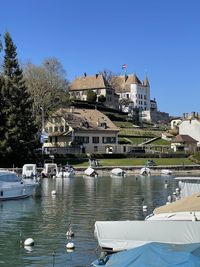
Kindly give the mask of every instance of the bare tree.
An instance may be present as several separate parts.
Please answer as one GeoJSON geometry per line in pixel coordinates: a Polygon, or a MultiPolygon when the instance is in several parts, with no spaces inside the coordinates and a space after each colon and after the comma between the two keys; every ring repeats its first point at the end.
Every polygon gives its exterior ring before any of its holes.
{"type": "Polygon", "coordinates": [[[102,74],[110,87],[111,87],[116,90],[114,91],[116,92],[120,92],[121,90],[121,86],[120,79],[118,74],[116,74],[110,70],[106,69],[102,69],[104,70],[100,71],[100,74],[102,74]]]}
{"type": "Polygon", "coordinates": [[[43,112],[43,116],[46,117],[54,110],[59,107],[63,107],[67,106],[68,102],[68,95],[69,83],[66,79],[66,73],[61,63],[55,58],[46,58],[41,66],[37,66],[29,62],[24,66],[24,74],[27,86],[30,93],[33,99],[33,107],[35,114],[37,118],[37,123],[41,125],[41,109],[43,112]]]}

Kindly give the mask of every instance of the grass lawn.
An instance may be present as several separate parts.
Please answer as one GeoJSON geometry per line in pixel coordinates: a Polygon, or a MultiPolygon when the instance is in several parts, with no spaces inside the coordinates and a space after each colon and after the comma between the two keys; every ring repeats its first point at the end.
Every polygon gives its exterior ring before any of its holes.
{"type": "Polygon", "coordinates": [[[152,145],[170,145],[170,142],[166,140],[164,140],[160,138],[161,139],[158,139],[150,143],[152,145]]]}
{"type": "MultiPolygon", "coordinates": [[[[121,159],[101,159],[99,160],[100,166],[113,166],[117,167],[118,166],[144,166],[146,161],[149,159],[147,158],[123,158],[121,159]]],[[[163,158],[153,158],[154,162],[159,166],[160,165],[180,165],[182,166],[184,162],[184,165],[193,165],[195,164],[188,159],[186,158],[163,158]]],[[[74,164],[74,167],[87,167],[88,165],[88,161],[86,161],[78,164],[74,164]]]]}

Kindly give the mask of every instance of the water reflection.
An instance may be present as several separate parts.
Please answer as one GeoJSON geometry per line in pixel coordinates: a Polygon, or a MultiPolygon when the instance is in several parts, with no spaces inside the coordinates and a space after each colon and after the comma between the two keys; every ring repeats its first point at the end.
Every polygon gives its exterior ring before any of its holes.
{"type": "Polygon", "coordinates": [[[95,249],[97,244],[93,234],[95,220],[143,220],[146,214],[144,213],[142,207],[145,203],[148,207],[147,213],[151,213],[155,207],[165,203],[167,196],[173,192],[177,186],[172,176],[167,178],[169,187],[165,187],[166,177],[151,176],[151,177],[129,176],[125,178],[100,177],[97,179],[80,177],[61,179],[42,179],[42,198],[32,198],[21,200],[4,202],[0,203],[0,266],[21,266],[52,266],[53,257],[51,253],[55,252],[54,258],[56,267],[69,266],[73,267],[78,266],[87,266],[96,258],[95,249]],[[66,235],[69,222],[71,222],[75,236],[72,240],[76,247],[74,252],[68,252],[65,247],[68,242],[66,235]],[[36,241],[32,251],[28,250],[20,246],[20,231],[25,238],[31,237],[36,241]],[[57,194],[54,198],[51,194],[52,190],[56,190],[57,194]]]}

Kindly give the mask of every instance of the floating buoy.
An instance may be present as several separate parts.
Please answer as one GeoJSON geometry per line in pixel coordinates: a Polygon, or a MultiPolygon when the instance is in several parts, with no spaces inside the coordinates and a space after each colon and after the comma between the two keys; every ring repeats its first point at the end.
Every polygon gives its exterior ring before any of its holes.
{"type": "Polygon", "coordinates": [[[24,241],[24,246],[33,246],[34,244],[34,240],[31,238],[29,238],[24,241]]]}
{"type": "Polygon", "coordinates": [[[52,190],[51,193],[51,194],[55,196],[57,194],[56,190],[52,190]]]}
{"type": "Polygon", "coordinates": [[[66,248],[71,250],[75,249],[75,246],[73,242],[69,242],[68,244],[67,242],[66,248]]]}

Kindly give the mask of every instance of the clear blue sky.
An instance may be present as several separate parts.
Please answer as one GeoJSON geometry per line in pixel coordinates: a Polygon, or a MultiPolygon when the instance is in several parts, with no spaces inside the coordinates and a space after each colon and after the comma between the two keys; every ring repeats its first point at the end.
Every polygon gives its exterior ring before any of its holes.
{"type": "Polygon", "coordinates": [[[18,50],[18,58],[23,62],[30,60],[35,64],[40,64],[47,57],[57,57],[67,72],[67,77],[70,81],[76,76],[80,76],[85,72],[92,75],[105,68],[117,73],[122,71],[121,67],[125,62],[127,66],[127,73],[136,73],[141,80],[147,73],[151,86],[151,98],[156,98],[159,110],[168,112],[172,115],[180,115],[184,112],[200,111],[199,105],[200,93],[200,0],[94,0],[0,0],[0,7],[1,11],[0,34],[9,31],[18,50]]]}

